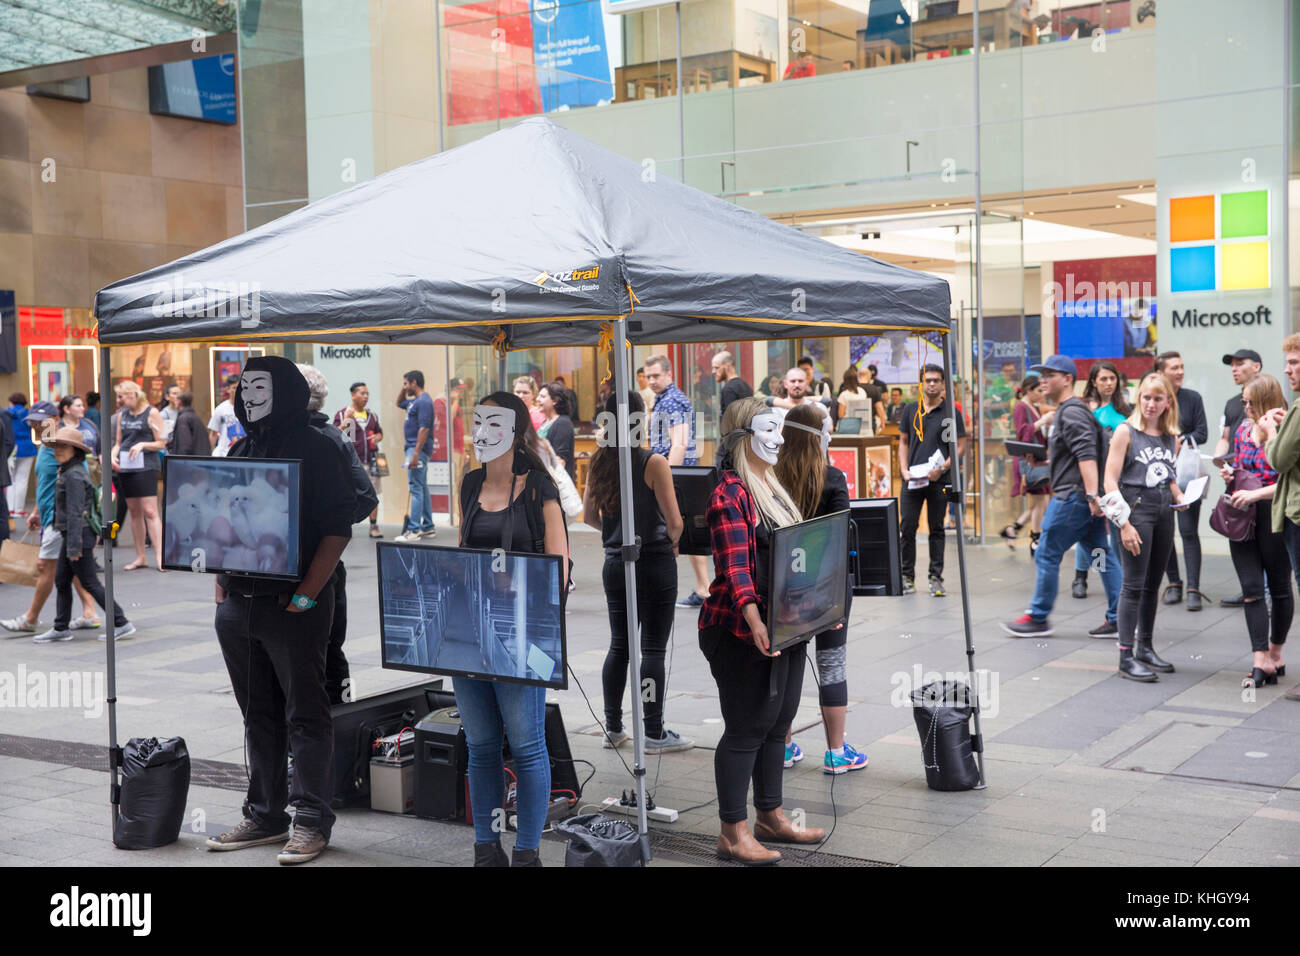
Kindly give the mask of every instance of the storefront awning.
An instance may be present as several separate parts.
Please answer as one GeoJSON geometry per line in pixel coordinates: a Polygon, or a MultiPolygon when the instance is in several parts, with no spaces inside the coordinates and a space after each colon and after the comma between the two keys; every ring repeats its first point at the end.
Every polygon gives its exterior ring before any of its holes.
{"type": "Polygon", "coordinates": [[[603,149],[545,118],[533,118],[463,146],[387,173],[253,230],[100,290],[94,305],[103,344],[174,340],[492,344],[527,347],[599,343],[602,323],[627,316],[629,341],[641,343],[763,339],[904,329],[948,330],[949,286],[943,279],[870,259],[659,175],[652,160],[638,163],[603,149]]]}

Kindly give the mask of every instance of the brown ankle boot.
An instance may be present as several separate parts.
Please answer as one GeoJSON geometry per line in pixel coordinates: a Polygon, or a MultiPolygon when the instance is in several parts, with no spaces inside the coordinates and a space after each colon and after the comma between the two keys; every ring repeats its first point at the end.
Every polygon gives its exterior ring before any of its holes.
{"type": "Polygon", "coordinates": [[[758,866],[776,864],[783,858],[780,852],[768,849],[756,841],[746,826],[742,838],[733,842],[728,839],[725,833],[720,833],[717,844],[716,853],[720,858],[735,861],[747,866],[758,866]]]}
{"type": "Polygon", "coordinates": [[[757,839],[766,841],[796,844],[808,844],[821,842],[826,832],[820,828],[796,827],[779,809],[769,814],[761,815],[754,826],[754,834],[757,839]]]}

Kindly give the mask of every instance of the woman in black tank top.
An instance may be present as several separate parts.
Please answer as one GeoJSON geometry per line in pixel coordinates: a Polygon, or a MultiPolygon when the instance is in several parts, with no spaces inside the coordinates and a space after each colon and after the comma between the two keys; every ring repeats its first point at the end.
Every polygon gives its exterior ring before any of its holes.
{"type": "MultiPolygon", "coordinates": [[[[632,450],[633,509],[635,533],[642,541],[637,566],[637,601],[642,643],[641,674],[642,690],[633,689],[632,699],[644,698],[646,750],[652,754],[689,749],[695,742],[663,727],[663,703],[666,696],[665,658],[674,623],[677,580],[676,544],[683,527],[666,458],[635,446],[632,450]]],[[[612,637],[602,673],[605,708],[605,747],[618,747],[629,738],[623,724],[622,703],[629,666],[629,657],[618,460],[617,402],[613,394],[605,402],[606,421],[605,436],[592,459],[584,493],[583,522],[601,531],[605,552],[603,578],[612,637]]],[[[629,391],[629,415],[644,415],[644,405],[638,393],[629,391]]]]}
{"type": "Polygon", "coordinates": [[[1149,683],[1157,679],[1156,672],[1173,673],[1174,666],[1160,658],[1153,649],[1153,630],[1160,582],[1172,549],[1175,523],[1171,505],[1182,502],[1183,495],[1176,481],[1176,459],[1179,445],[1176,394],[1171,383],[1163,374],[1152,372],[1143,377],[1137,391],[1137,407],[1127,420],[1115,427],[1106,463],[1104,485],[1108,498],[1120,494],[1131,511],[1123,522],[1111,520],[1119,529],[1123,549],[1118,552],[1124,576],[1118,608],[1119,673],[1125,678],[1149,683]]]}

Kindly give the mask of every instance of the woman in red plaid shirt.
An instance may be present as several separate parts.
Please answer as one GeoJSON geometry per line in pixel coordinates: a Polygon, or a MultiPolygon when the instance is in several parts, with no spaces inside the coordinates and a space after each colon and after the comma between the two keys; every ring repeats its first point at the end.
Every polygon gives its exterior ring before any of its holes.
{"type": "Polygon", "coordinates": [[[699,642],[718,687],[724,729],[714,759],[721,831],[716,850],[721,857],[752,865],[777,863],[782,855],[757,842],[816,843],[823,839],[824,831],[794,825],[782,812],[782,779],[786,732],[797,710],[806,660],[802,647],[785,654],[770,651],[764,619],[767,606],[770,531],[803,520],[791,496],[778,482],[773,469],[781,443],[781,411],[768,408],[760,397],[731,402],[722,416],[721,481],[709,501],[708,516],[716,575],[699,616],[699,642]],[[754,804],[759,814],[753,833],[747,825],[749,780],[754,781],[754,804]]]}

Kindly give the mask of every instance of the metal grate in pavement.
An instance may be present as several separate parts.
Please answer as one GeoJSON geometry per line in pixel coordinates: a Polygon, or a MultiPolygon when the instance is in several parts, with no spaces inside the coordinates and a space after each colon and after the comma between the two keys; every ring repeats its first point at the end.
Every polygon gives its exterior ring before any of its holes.
{"type": "MultiPolygon", "coordinates": [[[[650,832],[651,849],[654,856],[681,862],[726,867],[741,867],[739,863],[719,859],[715,851],[717,836],[685,832],[679,833],[652,828],[650,832]]],[[[779,849],[783,857],[778,866],[813,867],[896,867],[893,863],[851,857],[822,851],[794,849],[784,845],[773,845],[774,849],[779,849]]]]}
{"type": "MultiPolygon", "coordinates": [[[[107,746],[0,734],[0,756],[15,757],[104,772],[109,772],[107,746]]],[[[248,788],[248,780],[243,765],[223,762],[191,758],[191,784],[241,792],[248,788]]]]}

